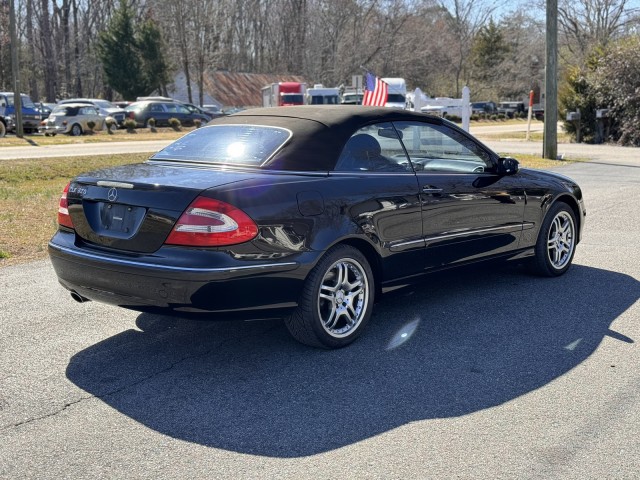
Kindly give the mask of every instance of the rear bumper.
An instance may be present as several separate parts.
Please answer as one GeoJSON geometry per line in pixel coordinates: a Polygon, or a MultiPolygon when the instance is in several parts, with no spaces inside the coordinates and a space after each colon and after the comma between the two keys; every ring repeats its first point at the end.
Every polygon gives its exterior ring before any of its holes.
{"type": "Polygon", "coordinates": [[[68,290],[88,299],[141,311],[167,310],[188,313],[218,313],[258,311],[284,311],[295,308],[307,271],[298,261],[237,261],[231,266],[227,252],[214,252],[211,258],[219,257],[226,265],[222,267],[191,265],[163,262],[152,255],[133,257],[114,256],[107,253],[78,248],[59,240],[74,234],[58,234],[49,242],[49,254],[60,283],[68,290]]]}

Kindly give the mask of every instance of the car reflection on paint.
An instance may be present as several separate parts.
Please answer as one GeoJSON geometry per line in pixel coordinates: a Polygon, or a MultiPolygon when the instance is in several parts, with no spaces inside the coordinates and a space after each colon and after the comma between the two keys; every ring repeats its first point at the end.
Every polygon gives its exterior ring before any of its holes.
{"type": "Polygon", "coordinates": [[[561,276],[570,266],[583,228],[585,213],[581,190],[573,180],[553,173],[521,169],[515,159],[502,158],[455,125],[440,118],[402,110],[355,106],[300,107],[252,109],[213,120],[208,126],[190,132],[144,162],[82,174],[71,181],[61,197],[58,216],[59,229],[48,246],[59,281],[77,301],[95,300],[141,311],[158,311],[183,316],[224,314],[281,315],[293,337],[306,344],[326,348],[343,347],[357,338],[369,322],[374,303],[384,293],[430,272],[489,259],[515,259],[528,262],[540,276],[561,276]]]}

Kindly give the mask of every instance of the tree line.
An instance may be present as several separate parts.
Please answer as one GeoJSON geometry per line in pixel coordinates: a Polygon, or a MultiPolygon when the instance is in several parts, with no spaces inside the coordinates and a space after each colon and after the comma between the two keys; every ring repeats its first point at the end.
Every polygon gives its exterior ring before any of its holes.
{"type": "MultiPolygon", "coordinates": [[[[470,86],[473,100],[519,99],[531,90],[540,91],[544,77],[544,2],[518,4],[500,0],[74,0],[13,0],[16,9],[21,86],[34,99],[51,102],[64,97],[96,97],[131,100],[136,96],[165,91],[177,71],[185,72],[189,85],[202,85],[207,72],[218,70],[241,72],[297,75],[328,86],[350,85],[352,76],[362,74],[365,69],[381,76],[404,77],[410,88],[419,87],[431,96],[459,96],[463,86],[470,86]]],[[[559,0],[561,75],[586,68],[598,54],[616,42],[638,35],[638,12],[629,6],[629,0],[559,0]]],[[[13,89],[8,21],[10,0],[0,0],[0,90],[13,89]]],[[[198,98],[189,98],[194,103],[200,103],[198,98]]]]}

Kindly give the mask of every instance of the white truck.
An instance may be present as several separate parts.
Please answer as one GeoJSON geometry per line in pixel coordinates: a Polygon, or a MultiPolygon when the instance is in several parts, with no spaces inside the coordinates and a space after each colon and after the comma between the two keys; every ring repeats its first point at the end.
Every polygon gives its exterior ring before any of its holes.
{"type": "MultiPolygon", "coordinates": [[[[427,105],[423,107],[419,110],[423,113],[444,117],[448,115],[456,116],[462,118],[464,106],[462,99],[451,98],[447,97],[437,97],[427,99],[427,105]]],[[[467,109],[471,110],[471,105],[467,105],[467,109]]]]}
{"type": "Polygon", "coordinates": [[[388,86],[388,98],[385,107],[399,108],[404,109],[406,108],[407,87],[404,78],[382,78],[381,80],[385,82],[388,86]]]}
{"type": "Polygon", "coordinates": [[[306,90],[305,100],[305,104],[314,105],[335,105],[339,104],[339,96],[340,92],[339,88],[329,87],[325,87],[321,84],[315,84],[313,87],[306,90]]]}

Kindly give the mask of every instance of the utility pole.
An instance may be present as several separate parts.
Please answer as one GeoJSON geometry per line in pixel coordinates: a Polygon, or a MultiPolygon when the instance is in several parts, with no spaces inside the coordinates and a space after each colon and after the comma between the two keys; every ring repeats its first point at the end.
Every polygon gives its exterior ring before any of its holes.
{"type": "Polygon", "coordinates": [[[544,134],[543,151],[543,158],[557,160],[557,114],[558,110],[557,105],[557,51],[558,13],[557,0],[546,0],[546,54],[545,87],[544,134]]]}
{"type": "Polygon", "coordinates": [[[14,87],[14,91],[15,125],[16,136],[22,139],[23,135],[22,112],[20,80],[19,79],[19,49],[17,40],[15,10],[15,0],[10,0],[10,23],[10,32],[11,52],[12,74],[14,87]]]}

